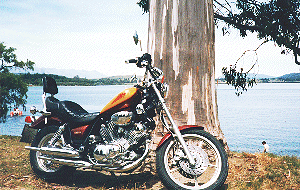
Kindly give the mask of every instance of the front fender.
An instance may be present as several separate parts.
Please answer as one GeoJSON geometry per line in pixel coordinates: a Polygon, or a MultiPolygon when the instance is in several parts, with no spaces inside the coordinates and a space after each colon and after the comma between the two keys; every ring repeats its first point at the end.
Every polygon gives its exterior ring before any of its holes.
{"type": "MultiPolygon", "coordinates": [[[[158,150],[168,139],[172,136],[171,132],[167,132],[169,133],[165,134],[163,138],[162,138],[157,146],[156,150],[158,150]]],[[[200,128],[198,129],[202,130],[205,128],[197,125],[182,125],[184,126],[180,126],[177,128],[181,131],[192,128],[200,128]]]]}

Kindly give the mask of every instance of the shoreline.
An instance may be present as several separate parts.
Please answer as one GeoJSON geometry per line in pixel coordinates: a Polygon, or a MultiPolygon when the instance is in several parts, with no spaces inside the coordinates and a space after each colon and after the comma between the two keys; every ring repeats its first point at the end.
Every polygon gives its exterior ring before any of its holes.
{"type": "MultiPolygon", "coordinates": [[[[108,84],[92,85],[75,85],[77,84],[73,85],[56,85],[59,87],[69,86],[67,87],[75,86],[95,86],[93,87],[98,86],[115,86],[130,85],[134,85],[138,83],[125,83],[123,84],[108,84]]],[[[296,84],[300,83],[300,81],[292,81],[294,82],[290,81],[289,82],[283,81],[271,81],[269,82],[256,82],[256,84],[291,84],[295,83],[296,84]]],[[[227,83],[223,81],[219,81],[217,82],[216,80],[215,84],[225,84],[230,86],[230,84],[227,84],[227,83]]],[[[42,85],[28,85],[28,87],[42,87],[42,85]]]]}

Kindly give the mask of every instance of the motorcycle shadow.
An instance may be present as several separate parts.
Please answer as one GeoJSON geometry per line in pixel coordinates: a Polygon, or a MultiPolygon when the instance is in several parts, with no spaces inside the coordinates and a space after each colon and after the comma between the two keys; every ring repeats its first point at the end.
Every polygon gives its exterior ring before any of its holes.
{"type": "Polygon", "coordinates": [[[109,172],[85,171],[80,170],[76,170],[74,173],[69,176],[65,176],[64,178],[59,180],[54,183],[64,186],[80,188],[103,188],[110,189],[108,188],[124,189],[151,189],[155,186],[160,186],[159,190],[160,189],[164,189],[160,182],[159,176],[153,174],[150,172],[146,172],[130,174],[126,174],[122,173],[121,175],[117,173],[115,175],[111,175],[109,172]]]}

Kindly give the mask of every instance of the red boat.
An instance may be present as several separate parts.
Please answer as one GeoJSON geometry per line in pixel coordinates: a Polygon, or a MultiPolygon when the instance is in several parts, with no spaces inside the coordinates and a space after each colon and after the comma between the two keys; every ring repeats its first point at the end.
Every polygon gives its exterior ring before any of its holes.
{"type": "Polygon", "coordinates": [[[10,114],[11,117],[16,116],[22,116],[23,112],[22,114],[22,111],[17,108],[14,108],[14,111],[11,111],[10,114]]]}

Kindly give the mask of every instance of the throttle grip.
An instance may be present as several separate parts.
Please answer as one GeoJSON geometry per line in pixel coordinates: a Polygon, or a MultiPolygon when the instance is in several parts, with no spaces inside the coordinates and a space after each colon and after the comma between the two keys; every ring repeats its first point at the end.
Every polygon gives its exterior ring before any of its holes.
{"type": "Polygon", "coordinates": [[[139,61],[136,59],[130,59],[125,61],[126,64],[133,63],[137,63],[139,61]]]}

